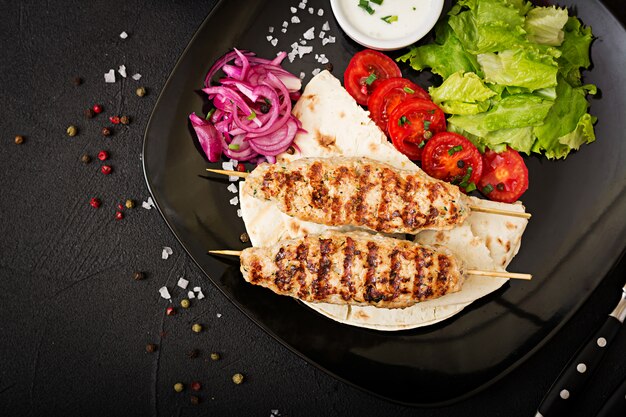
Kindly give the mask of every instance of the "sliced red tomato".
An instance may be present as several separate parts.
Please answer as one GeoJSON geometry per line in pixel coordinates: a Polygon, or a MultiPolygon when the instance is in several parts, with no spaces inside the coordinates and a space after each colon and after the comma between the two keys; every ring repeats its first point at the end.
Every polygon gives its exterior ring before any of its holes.
{"type": "Polygon", "coordinates": [[[509,203],[515,202],[528,188],[529,184],[528,171],[523,159],[517,151],[507,147],[506,151],[499,153],[487,149],[483,156],[483,175],[478,184],[479,190],[491,200],[509,203]]]}
{"type": "Polygon", "coordinates": [[[439,179],[458,185],[464,191],[468,192],[476,189],[476,185],[481,178],[483,170],[483,163],[481,154],[478,150],[470,141],[460,134],[449,132],[441,132],[432,137],[427,143],[423,149],[422,156],[422,167],[425,172],[432,177],[439,179]]]}
{"type": "Polygon", "coordinates": [[[388,118],[392,111],[403,101],[409,98],[420,98],[430,100],[429,94],[423,89],[409,80],[404,78],[393,77],[379,82],[369,98],[367,105],[370,112],[370,116],[383,132],[387,133],[387,124],[388,118]]]}
{"type": "Polygon", "coordinates": [[[401,72],[398,66],[392,59],[380,52],[368,49],[366,49],[355,54],[350,61],[344,75],[344,86],[351,96],[361,105],[367,105],[370,96],[380,82],[389,78],[396,77],[401,77],[401,72]]]}
{"type": "Polygon", "coordinates": [[[430,100],[415,98],[411,98],[404,101],[397,106],[389,116],[387,128],[389,134],[395,147],[411,159],[420,161],[421,157],[422,149],[430,138],[435,134],[446,130],[445,116],[442,110],[430,100]]]}

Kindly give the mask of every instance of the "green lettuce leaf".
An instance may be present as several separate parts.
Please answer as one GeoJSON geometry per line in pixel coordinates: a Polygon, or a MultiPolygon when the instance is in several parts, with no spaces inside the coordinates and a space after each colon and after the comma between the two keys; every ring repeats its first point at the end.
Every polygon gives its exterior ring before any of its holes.
{"type": "Polygon", "coordinates": [[[555,46],[561,45],[564,39],[564,33],[563,28],[568,20],[568,14],[567,9],[560,9],[553,6],[551,7],[536,7],[529,11],[527,15],[524,27],[527,33],[527,39],[531,42],[539,44],[555,46]]]}
{"type": "Polygon", "coordinates": [[[485,152],[486,148],[499,152],[506,150],[507,145],[519,151],[527,154],[531,154],[532,146],[536,139],[531,126],[526,127],[502,129],[487,133],[481,136],[477,136],[452,123],[448,123],[448,130],[454,132],[458,133],[468,138],[481,152],[485,152]]]}
{"type": "Polygon", "coordinates": [[[590,27],[583,27],[580,21],[575,17],[570,17],[567,22],[564,29],[564,40],[560,48],[562,54],[558,60],[559,68],[559,73],[572,85],[577,86],[581,85],[581,79],[580,68],[588,68],[590,64],[589,50],[593,37],[590,27]]]}
{"type": "Polygon", "coordinates": [[[558,72],[558,68],[553,56],[545,54],[538,50],[533,48],[520,48],[503,50],[497,54],[493,53],[478,54],[477,58],[484,74],[485,81],[490,83],[521,87],[527,88],[532,91],[533,90],[555,86],[557,82],[556,77],[558,72]]]}
{"type": "Polygon", "coordinates": [[[490,104],[487,100],[497,93],[485,86],[480,78],[474,72],[463,73],[459,71],[450,76],[438,87],[430,87],[429,92],[433,101],[442,108],[445,113],[452,114],[474,114],[483,112],[489,109],[490,104]]]}
{"type": "Polygon", "coordinates": [[[409,61],[412,68],[419,71],[430,68],[432,72],[446,78],[459,71],[466,72],[474,72],[483,75],[475,56],[465,51],[460,42],[450,27],[445,22],[436,28],[437,40],[440,43],[422,46],[418,48],[413,48],[406,54],[396,60],[403,62],[409,61]]]}
{"type": "Polygon", "coordinates": [[[559,77],[559,81],[556,88],[557,99],[545,118],[543,124],[534,128],[534,132],[537,137],[537,141],[532,148],[534,152],[544,152],[549,159],[565,158],[571,149],[578,149],[583,143],[591,143],[596,139],[593,130],[593,125],[595,118],[587,114],[588,103],[586,97],[587,93],[595,93],[595,86],[587,86],[573,87],[563,78],[559,77]]]}

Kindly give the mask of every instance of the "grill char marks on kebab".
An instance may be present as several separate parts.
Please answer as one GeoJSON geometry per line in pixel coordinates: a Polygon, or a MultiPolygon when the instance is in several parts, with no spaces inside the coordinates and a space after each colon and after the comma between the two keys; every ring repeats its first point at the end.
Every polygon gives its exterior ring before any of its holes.
{"type": "Polygon", "coordinates": [[[245,249],[241,254],[241,271],[247,282],[268,288],[280,295],[287,295],[305,301],[337,304],[368,305],[384,308],[402,308],[460,290],[464,279],[464,274],[458,262],[446,249],[419,245],[412,242],[357,232],[353,233],[331,233],[283,241],[271,247],[256,247],[245,249]]]}
{"type": "Polygon", "coordinates": [[[257,198],[276,202],[282,212],[298,219],[331,226],[347,225],[364,227],[377,232],[415,234],[424,229],[447,230],[464,221],[470,211],[462,194],[457,187],[431,178],[422,173],[396,169],[386,164],[364,158],[337,158],[303,158],[287,164],[261,164],[246,178],[244,190],[257,198]]]}

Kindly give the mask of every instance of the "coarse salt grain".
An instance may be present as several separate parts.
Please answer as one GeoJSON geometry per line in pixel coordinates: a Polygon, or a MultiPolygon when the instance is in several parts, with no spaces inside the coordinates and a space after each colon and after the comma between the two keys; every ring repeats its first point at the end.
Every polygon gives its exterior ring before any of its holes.
{"type": "Polygon", "coordinates": [[[275,32],[274,31],[274,27],[273,26],[269,26],[268,28],[268,32],[271,33],[275,32]]]}
{"type": "Polygon", "coordinates": [[[128,36],[127,32],[124,31],[120,33],[119,37],[122,39],[126,39],[128,36]]]}
{"type": "Polygon", "coordinates": [[[105,83],[115,83],[115,73],[114,69],[110,69],[109,72],[105,73],[104,76],[105,83]]]}
{"type": "Polygon", "coordinates": [[[325,37],[326,32],[324,31],[320,31],[319,34],[319,38],[322,39],[325,37]]]}
{"type": "Polygon", "coordinates": [[[171,299],[171,296],[166,286],[162,287],[158,290],[162,298],[169,300],[171,299]]]}
{"type": "Polygon", "coordinates": [[[315,76],[319,74],[321,70],[319,68],[315,68],[312,72],[312,75],[315,76]]]}
{"type": "Polygon", "coordinates": [[[329,22],[327,21],[323,24],[322,29],[322,30],[327,31],[331,30],[330,29],[329,22]]]}
{"type": "Polygon", "coordinates": [[[323,46],[329,43],[335,43],[335,37],[331,36],[328,37],[323,39],[322,40],[322,44],[323,46]]]}
{"type": "Polygon", "coordinates": [[[269,35],[267,36],[266,37],[266,38],[268,42],[272,40],[273,38],[273,36],[269,35]]]}
{"type": "Polygon", "coordinates": [[[189,291],[188,294],[188,298],[191,299],[197,298],[196,297],[196,296],[194,292],[193,291],[189,291]]]}
{"type": "Polygon", "coordinates": [[[282,28],[281,31],[282,33],[286,33],[287,31],[287,29],[286,28],[282,28]]]}
{"type": "Polygon", "coordinates": [[[291,14],[292,13],[296,13],[297,11],[298,10],[294,7],[290,7],[291,14]]]}
{"type": "Polygon", "coordinates": [[[164,260],[168,259],[169,256],[173,254],[173,252],[171,248],[169,247],[163,247],[162,254],[162,259],[164,260]]]}
{"type": "Polygon", "coordinates": [[[278,39],[274,38],[276,39],[272,39],[270,42],[272,46],[276,46],[278,42],[278,39]]]}
{"type": "Polygon", "coordinates": [[[120,65],[118,69],[118,73],[123,77],[126,78],[127,76],[126,69],[125,65],[120,65]]]}
{"type": "Polygon", "coordinates": [[[300,23],[300,19],[296,16],[292,16],[291,21],[291,23],[298,24],[296,23],[300,23]]]}
{"type": "Polygon", "coordinates": [[[308,9],[309,14],[313,14],[314,12],[314,8],[310,7],[308,9]]]}
{"type": "Polygon", "coordinates": [[[201,287],[194,287],[193,290],[195,292],[199,292],[201,291],[201,287]]]}
{"type": "Polygon", "coordinates": [[[222,165],[222,169],[225,170],[231,171],[234,170],[234,166],[232,162],[223,162],[222,165]]]}
{"type": "Polygon", "coordinates": [[[279,410],[277,409],[272,409],[271,412],[272,415],[277,415],[279,414],[279,410]]]}
{"type": "Polygon", "coordinates": [[[323,17],[324,11],[324,10],[320,8],[317,13],[317,15],[321,17],[322,15],[323,17]]]}
{"type": "Polygon", "coordinates": [[[237,196],[233,197],[233,198],[229,200],[229,203],[234,206],[238,205],[239,200],[237,196]]]}
{"type": "Polygon", "coordinates": [[[189,281],[182,277],[180,277],[177,283],[178,287],[183,288],[181,289],[186,289],[189,283],[189,281]]]}
{"type": "Polygon", "coordinates": [[[242,211],[241,209],[237,209],[237,216],[241,218],[242,216],[242,211]]]}
{"type": "Polygon", "coordinates": [[[300,44],[305,45],[306,45],[307,41],[306,43],[306,40],[304,40],[300,39],[300,44]]]}
{"type": "Polygon", "coordinates": [[[282,26],[283,28],[287,28],[288,27],[288,23],[287,21],[283,21],[282,26]]]}
{"type": "Polygon", "coordinates": [[[217,313],[216,316],[217,318],[221,318],[222,316],[222,314],[221,313],[217,313]]]}
{"type": "Polygon", "coordinates": [[[236,185],[234,184],[230,184],[226,189],[232,193],[237,193],[238,191],[238,189],[236,185]]]}
{"type": "Polygon", "coordinates": [[[307,40],[311,40],[315,38],[314,32],[315,28],[313,27],[312,27],[305,32],[304,31],[303,38],[307,40]]]}
{"type": "Polygon", "coordinates": [[[137,74],[132,75],[132,79],[136,81],[140,80],[142,76],[140,73],[135,73],[137,74]]]}
{"type": "Polygon", "coordinates": [[[205,297],[203,293],[201,292],[203,291],[198,291],[197,298],[198,299],[203,299],[205,297]]]}
{"type": "Polygon", "coordinates": [[[300,2],[298,6],[301,9],[305,9],[306,5],[306,3],[304,2],[300,2]]]}
{"type": "Polygon", "coordinates": [[[311,46],[298,46],[298,55],[300,59],[301,57],[302,59],[303,55],[310,53],[313,49],[313,47],[311,46]]]}

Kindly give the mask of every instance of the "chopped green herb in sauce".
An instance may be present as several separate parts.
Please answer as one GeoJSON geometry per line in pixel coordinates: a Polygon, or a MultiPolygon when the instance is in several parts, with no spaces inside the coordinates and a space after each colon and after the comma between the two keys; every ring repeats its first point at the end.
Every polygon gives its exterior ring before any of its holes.
{"type": "Polygon", "coordinates": [[[386,23],[390,24],[397,21],[398,20],[398,16],[396,15],[390,15],[382,17],[381,16],[381,20],[385,21],[386,23]]]}
{"type": "Polygon", "coordinates": [[[368,0],[360,0],[359,3],[359,7],[360,7],[364,10],[370,15],[374,13],[374,9],[371,8],[368,0]]]}

